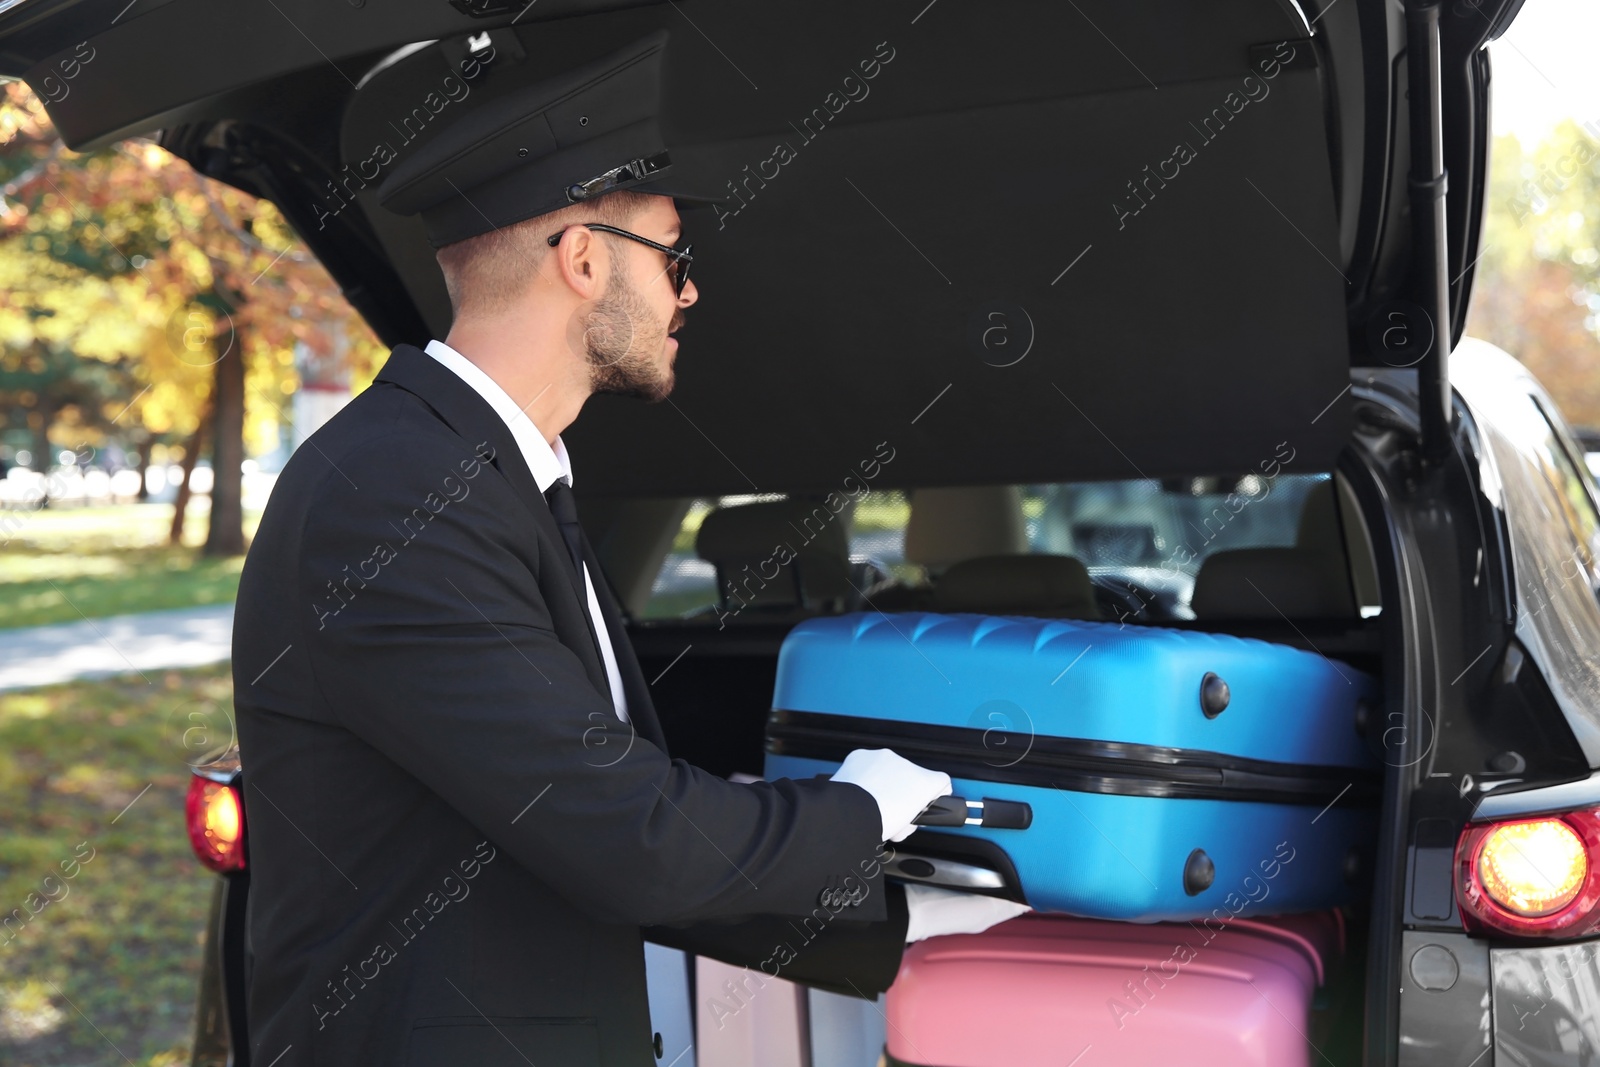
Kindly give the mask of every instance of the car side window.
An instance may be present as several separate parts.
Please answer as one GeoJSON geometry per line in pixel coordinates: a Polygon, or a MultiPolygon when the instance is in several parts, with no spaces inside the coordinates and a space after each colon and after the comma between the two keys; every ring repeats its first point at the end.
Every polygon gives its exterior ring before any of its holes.
{"type": "Polygon", "coordinates": [[[640,619],[674,619],[714,609],[718,599],[715,567],[710,563],[700,559],[695,550],[695,539],[703,519],[718,502],[714,499],[696,499],[691,504],[654,581],[650,597],[640,615],[640,619]]]}
{"type": "Polygon", "coordinates": [[[1535,448],[1542,471],[1552,490],[1552,500],[1557,506],[1574,543],[1573,562],[1579,563],[1589,576],[1591,586],[1600,589],[1600,566],[1600,515],[1590,490],[1590,482],[1570,452],[1545,406],[1535,398],[1532,402],[1538,411],[1543,428],[1535,448]]]}
{"type": "Polygon", "coordinates": [[[909,498],[902,489],[873,490],[861,499],[855,509],[850,534],[850,558],[871,561],[883,572],[902,582],[913,583],[919,578],[921,569],[905,560],[905,531],[910,512],[909,498]]]}

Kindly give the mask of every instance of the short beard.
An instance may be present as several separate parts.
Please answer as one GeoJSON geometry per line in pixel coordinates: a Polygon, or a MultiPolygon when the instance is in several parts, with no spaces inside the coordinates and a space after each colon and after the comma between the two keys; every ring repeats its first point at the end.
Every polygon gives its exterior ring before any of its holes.
{"type": "Polygon", "coordinates": [[[665,399],[673,389],[675,378],[671,365],[663,367],[649,354],[661,352],[668,330],[653,313],[645,300],[619,271],[613,271],[604,294],[597,300],[586,322],[583,338],[584,352],[590,368],[591,392],[636,397],[653,403],[665,399]]]}

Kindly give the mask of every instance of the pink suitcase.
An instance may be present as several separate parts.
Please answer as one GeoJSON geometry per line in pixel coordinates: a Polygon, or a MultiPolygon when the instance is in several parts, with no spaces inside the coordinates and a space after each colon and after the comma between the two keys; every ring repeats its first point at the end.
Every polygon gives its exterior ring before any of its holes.
{"type": "Polygon", "coordinates": [[[1200,1067],[1307,1067],[1316,1056],[1306,1038],[1312,995],[1324,979],[1324,963],[1343,952],[1344,924],[1337,911],[1294,916],[1187,923],[1136,924],[1027,914],[982,933],[931,938],[908,947],[895,983],[887,992],[888,1050],[893,1063],[923,1067],[1139,1067],[1182,1063],[1200,1067]]]}

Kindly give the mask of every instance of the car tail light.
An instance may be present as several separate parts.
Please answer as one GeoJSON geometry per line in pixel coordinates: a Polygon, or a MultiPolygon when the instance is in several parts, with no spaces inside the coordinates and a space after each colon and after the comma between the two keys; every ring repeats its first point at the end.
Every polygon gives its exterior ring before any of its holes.
{"type": "Polygon", "coordinates": [[[214,871],[226,872],[243,870],[245,866],[244,849],[244,811],[238,791],[234,786],[196,776],[191,778],[186,800],[186,821],[192,848],[201,863],[214,871]]]}
{"type": "Polygon", "coordinates": [[[1457,846],[1458,898],[1467,930],[1544,938],[1575,938],[1591,933],[1600,923],[1600,811],[1586,810],[1532,818],[1471,825],[1464,830],[1457,846]]]}

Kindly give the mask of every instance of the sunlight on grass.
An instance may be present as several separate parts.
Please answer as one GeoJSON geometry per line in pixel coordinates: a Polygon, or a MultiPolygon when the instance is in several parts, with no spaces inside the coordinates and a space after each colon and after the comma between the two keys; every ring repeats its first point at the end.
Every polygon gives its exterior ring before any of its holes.
{"type": "Polygon", "coordinates": [[[66,1012],[52,1001],[52,991],[42,982],[35,979],[25,982],[0,985],[0,1040],[24,1042],[55,1032],[66,1018],[66,1012]]]}
{"type": "Polygon", "coordinates": [[[19,718],[39,719],[48,714],[54,706],[51,700],[43,694],[35,692],[23,692],[10,696],[0,707],[0,728],[4,725],[8,719],[19,718]]]}
{"type": "MultiPolygon", "coordinates": [[[[18,517],[19,523],[4,546],[7,550],[58,551],[64,549],[98,551],[119,548],[150,547],[166,544],[173,513],[171,504],[128,504],[88,507],[57,507],[22,513],[18,517]]],[[[201,497],[198,508],[192,504],[186,514],[183,543],[195,548],[204,542],[209,508],[201,497]]]]}
{"type": "Polygon", "coordinates": [[[231,680],[227,664],[190,671],[149,673],[149,684],[134,675],[0,695],[0,809],[8,813],[0,842],[0,920],[11,919],[0,931],[0,1063],[32,1066],[125,1062],[112,1045],[140,1067],[173,1067],[186,1062],[200,961],[198,951],[213,877],[192,858],[184,826],[183,803],[187,780],[183,728],[196,706],[222,718],[231,706],[231,680]]]}
{"type": "Polygon", "coordinates": [[[128,561],[116,555],[85,555],[75,551],[70,553],[39,554],[9,553],[0,558],[0,582],[43,582],[47,580],[59,581],[85,577],[114,577],[124,575],[128,569],[128,561]]]}
{"type": "MultiPolygon", "coordinates": [[[[0,627],[40,625],[133,612],[229,603],[235,598],[243,557],[212,559],[198,555],[206,533],[206,508],[192,509],[186,517],[183,545],[175,547],[166,544],[173,513],[170,505],[148,504],[50,510],[27,513],[0,550],[0,627]]],[[[246,533],[252,533],[260,515],[246,513],[246,533]]]]}

